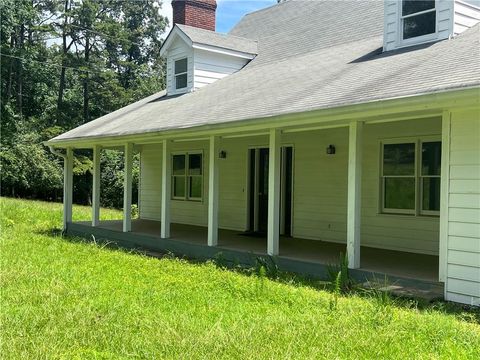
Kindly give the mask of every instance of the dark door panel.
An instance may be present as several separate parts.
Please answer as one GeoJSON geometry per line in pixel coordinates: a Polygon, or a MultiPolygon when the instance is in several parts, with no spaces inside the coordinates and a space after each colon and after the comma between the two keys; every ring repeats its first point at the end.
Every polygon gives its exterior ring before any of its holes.
{"type": "Polygon", "coordinates": [[[269,148],[263,148],[259,150],[259,175],[258,179],[259,183],[258,190],[259,188],[258,197],[258,231],[262,233],[267,233],[268,213],[268,195],[269,191],[268,186],[269,160],[269,148]]]}

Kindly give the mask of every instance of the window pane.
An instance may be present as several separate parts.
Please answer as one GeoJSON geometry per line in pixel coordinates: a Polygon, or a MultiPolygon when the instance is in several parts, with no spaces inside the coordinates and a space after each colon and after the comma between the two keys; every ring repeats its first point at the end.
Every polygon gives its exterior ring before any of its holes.
{"type": "Polygon", "coordinates": [[[183,74],[181,75],[177,75],[175,78],[176,84],[176,89],[181,89],[187,87],[187,74],[183,74]]]}
{"type": "Polygon", "coordinates": [[[403,0],[402,7],[402,12],[403,16],[416,13],[422,11],[435,8],[435,0],[403,0]]]}
{"type": "Polygon", "coordinates": [[[422,144],[422,175],[440,175],[441,169],[441,142],[426,142],[422,144]]]}
{"type": "Polygon", "coordinates": [[[184,175],[185,173],[185,155],[173,155],[173,175],[184,175]]]}
{"type": "Polygon", "coordinates": [[[189,157],[189,175],[201,175],[202,173],[202,154],[190,154],[189,157]]]}
{"type": "Polygon", "coordinates": [[[202,196],[202,177],[200,176],[192,176],[194,177],[190,177],[189,192],[189,198],[201,198],[202,196]]]}
{"type": "Polygon", "coordinates": [[[403,39],[407,39],[429,34],[435,33],[436,21],[436,14],[435,11],[407,18],[403,20],[403,39]]]}
{"type": "Polygon", "coordinates": [[[177,74],[187,72],[187,58],[186,58],[184,59],[183,59],[175,61],[175,74],[177,74]]]}
{"type": "Polygon", "coordinates": [[[404,144],[389,144],[384,145],[383,171],[383,175],[415,175],[415,143],[406,143],[404,144]]]}
{"type": "Polygon", "coordinates": [[[422,195],[422,210],[439,211],[440,209],[440,180],[439,176],[434,178],[422,178],[423,185],[422,183],[423,188],[422,195]]]}
{"type": "Polygon", "coordinates": [[[185,176],[175,176],[173,179],[173,196],[176,197],[185,197],[185,176]]]}
{"type": "Polygon", "coordinates": [[[404,209],[415,210],[415,178],[385,178],[384,207],[388,209],[404,209]]]}

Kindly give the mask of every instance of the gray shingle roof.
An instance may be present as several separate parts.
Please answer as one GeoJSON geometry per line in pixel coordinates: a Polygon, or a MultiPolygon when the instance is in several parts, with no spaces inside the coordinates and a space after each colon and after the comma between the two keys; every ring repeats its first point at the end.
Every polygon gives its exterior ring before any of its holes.
{"type": "Polygon", "coordinates": [[[373,1],[354,2],[312,1],[299,2],[291,0],[248,15],[232,30],[231,34],[259,40],[259,55],[240,71],[199,90],[179,97],[166,97],[164,91],[58,136],[55,140],[61,140],[146,133],[210,125],[341,106],[462,88],[480,85],[480,24],[455,38],[421,46],[386,53],[382,53],[383,17],[383,2],[373,1]]]}
{"type": "Polygon", "coordinates": [[[233,50],[250,54],[255,55],[257,54],[257,40],[246,38],[228,34],[224,34],[180,24],[176,24],[177,27],[188,36],[193,43],[208,45],[225,49],[233,50]]]}

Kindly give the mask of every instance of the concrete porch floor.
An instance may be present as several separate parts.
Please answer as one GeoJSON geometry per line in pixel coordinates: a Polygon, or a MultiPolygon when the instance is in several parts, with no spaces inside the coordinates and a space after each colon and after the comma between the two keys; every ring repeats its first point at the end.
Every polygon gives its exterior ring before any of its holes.
{"type": "MultiPolygon", "coordinates": [[[[435,256],[365,247],[361,247],[361,269],[378,273],[383,273],[392,276],[434,282],[438,282],[438,257],[435,256]]],[[[324,264],[338,264],[340,253],[346,253],[346,245],[320,241],[286,237],[280,237],[280,257],[284,258],[324,264]]],[[[247,236],[239,232],[228,230],[219,230],[219,249],[229,249],[261,255],[266,255],[266,238],[247,236]]],[[[198,245],[207,245],[207,228],[205,227],[177,224],[171,224],[171,240],[177,240],[198,245]]],[[[132,232],[153,237],[160,237],[160,221],[138,219],[132,221],[132,232]]],[[[122,220],[101,221],[99,228],[122,232],[122,220]]],[[[78,222],[85,226],[91,226],[91,222],[78,222]]]]}

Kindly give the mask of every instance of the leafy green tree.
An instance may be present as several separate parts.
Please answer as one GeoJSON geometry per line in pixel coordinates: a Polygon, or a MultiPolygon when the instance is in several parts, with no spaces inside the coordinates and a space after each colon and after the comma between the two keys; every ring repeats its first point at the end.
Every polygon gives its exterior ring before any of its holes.
{"type": "MultiPolygon", "coordinates": [[[[115,0],[1,0],[0,5],[0,54],[1,142],[0,147],[1,193],[7,195],[53,199],[58,199],[62,193],[62,162],[51,154],[42,142],[58,134],[103,115],[160,90],[165,87],[165,64],[158,56],[161,40],[167,21],[159,12],[162,2],[158,0],[119,1],[115,0]]],[[[122,153],[104,151],[102,158],[102,204],[119,208],[122,204],[123,172],[122,153]]],[[[91,152],[78,152],[74,170],[75,202],[89,203],[91,198],[91,152]]],[[[138,158],[133,172],[138,179],[138,158]]]]}
{"type": "MultiPolygon", "coordinates": [[[[124,160],[123,153],[117,151],[107,150],[103,150],[101,156],[101,184],[100,201],[102,205],[106,207],[121,208],[123,205],[123,190],[124,168],[124,160]]],[[[134,163],[132,177],[132,202],[137,204],[138,200],[139,168],[139,156],[134,154],[133,163],[134,163]]]]}

